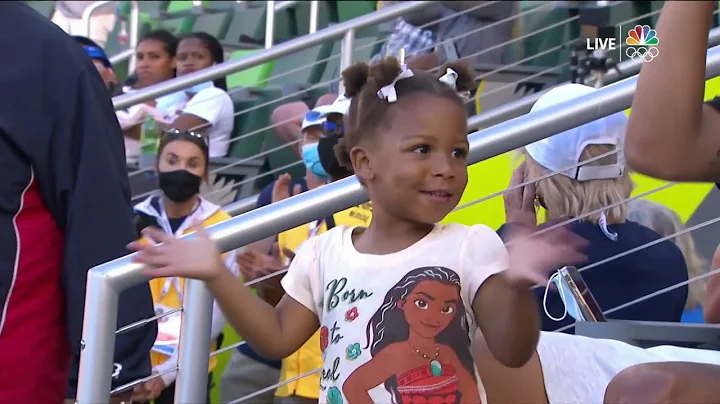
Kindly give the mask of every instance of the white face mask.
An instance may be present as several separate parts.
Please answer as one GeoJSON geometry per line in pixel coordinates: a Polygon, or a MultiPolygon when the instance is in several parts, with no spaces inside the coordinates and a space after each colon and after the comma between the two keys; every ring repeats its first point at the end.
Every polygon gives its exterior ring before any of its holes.
{"type": "Polygon", "coordinates": [[[553,274],[548,281],[548,284],[544,293],[543,302],[543,308],[546,315],[551,319],[555,321],[562,321],[569,315],[577,321],[585,321],[585,319],[574,296],[564,281],[559,270],[553,274]],[[557,318],[550,314],[547,308],[547,297],[551,282],[555,284],[564,306],[564,311],[561,317],[557,318]]]}

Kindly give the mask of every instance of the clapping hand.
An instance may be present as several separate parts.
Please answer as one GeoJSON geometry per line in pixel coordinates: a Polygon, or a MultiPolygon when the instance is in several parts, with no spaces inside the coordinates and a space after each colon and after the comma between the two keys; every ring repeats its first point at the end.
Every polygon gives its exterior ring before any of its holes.
{"type": "Polygon", "coordinates": [[[295,184],[292,189],[292,193],[290,190],[291,176],[286,173],[279,176],[273,185],[272,192],[272,202],[274,203],[288,198],[299,194],[302,192],[302,188],[300,184],[295,184]]]}
{"type": "MultiPolygon", "coordinates": [[[[243,276],[246,281],[253,280],[276,272],[285,268],[286,266],[282,259],[278,244],[274,243],[272,247],[271,254],[265,254],[250,250],[245,250],[237,255],[236,261],[243,276]]],[[[290,250],[284,247],[283,254],[291,261],[294,257],[294,253],[290,250]]]]}

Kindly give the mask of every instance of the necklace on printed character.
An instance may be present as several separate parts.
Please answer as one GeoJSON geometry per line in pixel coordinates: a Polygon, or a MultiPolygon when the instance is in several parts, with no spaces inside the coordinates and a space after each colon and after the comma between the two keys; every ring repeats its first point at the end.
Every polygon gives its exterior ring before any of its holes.
{"type": "Polygon", "coordinates": [[[408,343],[411,348],[415,351],[417,355],[426,360],[430,361],[430,367],[431,373],[434,377],[438,377],[442,375],[442,363],[438,360],[440,347],[439,343],[436,347],[435,353],[433,357],[431,357],[423,353],[409,342],[408,343]]]}

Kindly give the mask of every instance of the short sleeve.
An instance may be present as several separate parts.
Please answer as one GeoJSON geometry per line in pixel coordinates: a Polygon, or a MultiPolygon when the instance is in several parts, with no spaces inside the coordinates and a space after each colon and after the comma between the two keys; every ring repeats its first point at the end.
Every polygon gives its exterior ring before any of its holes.
{"type": "Polygon", "coordinates": [[[194,96],[190,100],[183,109],[183,113],[194,115],[206,121],[212,126],[216,126],[225,113],[226,115],[229,107],[231,115],[233,106],[232,101],[226,91],[213,87],[201,90],[194,96]]]}
{"type": "Polygon", "coordinates": [[[461,248],[460,264],[463,298],[467,307],[471,307],[476,294],[484,282],[491,276],[509,268],[509,255],[503,242],[495,231],[484,225],[475,225],[470,228],[461,248]]]}
{"type": "Polygon", "coordinates": [[[311,238],[304,242],[297,250],[294,258],[290,265],[287,273],[280,282],[287,295],[295,300],[317,315],[321,312],[323,292],[317,256],[317,244],[315,239],[311,238]]]}

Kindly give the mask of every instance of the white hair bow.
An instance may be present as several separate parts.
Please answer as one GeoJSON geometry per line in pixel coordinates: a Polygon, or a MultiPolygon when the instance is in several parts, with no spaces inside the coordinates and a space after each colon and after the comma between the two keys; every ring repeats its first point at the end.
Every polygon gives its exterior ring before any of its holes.
{"type": "Polygon", "coordinates": [[[400,80],[409,78],[414,76],[414,72],[405,65],[402,65],[400,74],[393,80],[390,84],[383,87],[377,92],[378,97],[385,100],[389,103],[397,102],[397,93],[395,88],[395,84],[400,80]]]}
{"type": "MultiPolygon", "coordinates": [[[[445,74],[438,79],[441,82],[447,85],[457,91],[457,87],[458,73],[451,68],[447,68],[445,74]]],[[[469,98],[471,92],[467,91],[459,92],[458,93],[459,96],[465,99],[469,98]]]]}

